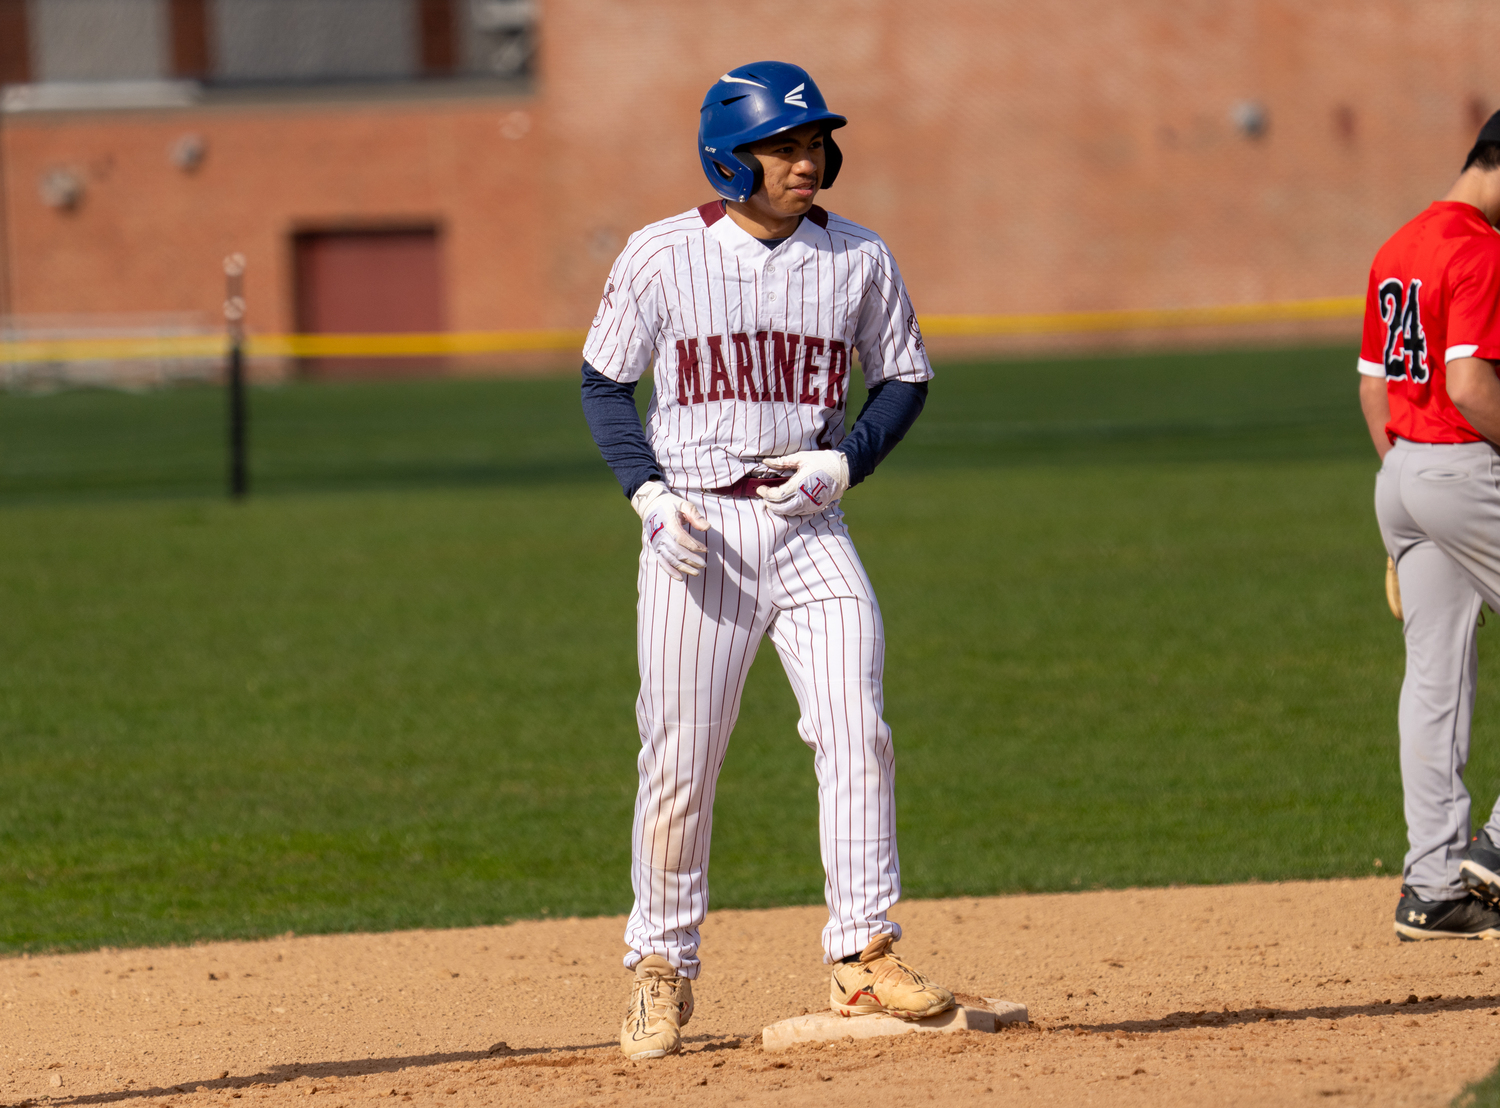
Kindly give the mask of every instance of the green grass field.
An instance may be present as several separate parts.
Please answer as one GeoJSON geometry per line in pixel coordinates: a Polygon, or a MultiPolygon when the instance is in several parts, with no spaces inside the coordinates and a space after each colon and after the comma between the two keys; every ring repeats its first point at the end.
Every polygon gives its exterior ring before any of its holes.
{"type": "Polygon", "coordinates": [[[1500,1066],[1494,1071],[1467,1085],[1452,1102],[1453,1108],[1500,1108],[1500,1066]]]}
{"type": "MultiPolygon", "coordinates": [[[[587,438],[572,376],[558,379],[296,386],[253,393],[254,498],[237,507],[220,499],[222,398],[211,389],[0,397],[0,949],[74,948],[297,932],[475,924],[525,916],[624,912],[635,751],[633,613],[638,524],[587,438]]],[[[1375,462],[1357,412],[1351,349],[942,365],[927,411],[907,442],[844,506],[887,615],[887,714],[896,735],[902,862],[909,897],[1396,872],[1404,846],[1394,732],[1402,644],[1381,592],[1383,557],[1370,503],[1375,462]]],[[[718,795],[712,890],[718,907],[820,901],[811,755],[794,734],[795,704],[769,647],[756,662],[718,795]]],[[[1500,777],[1494,718],[1482,700],[1470,776],[1479,806],[1493,802],[1500,777]]]]}

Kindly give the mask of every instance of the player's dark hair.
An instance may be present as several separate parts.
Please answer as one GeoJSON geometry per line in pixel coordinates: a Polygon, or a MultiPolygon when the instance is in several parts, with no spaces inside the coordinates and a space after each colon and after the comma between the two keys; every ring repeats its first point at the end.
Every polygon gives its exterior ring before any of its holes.
{"type": "Polygon", "coordinates": [[[1483,170],[1491,170],[1500,169],[1500,142],[1488,141],[1482,141],[1477,143],[1470,152],[1464,166],[1465,171],[1473,167],[1477,167],[1483,170]]]}

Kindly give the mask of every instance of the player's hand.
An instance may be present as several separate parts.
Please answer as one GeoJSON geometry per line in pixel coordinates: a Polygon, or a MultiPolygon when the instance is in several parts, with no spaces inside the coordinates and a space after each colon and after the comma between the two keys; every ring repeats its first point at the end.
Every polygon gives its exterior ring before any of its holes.
{"type": "Polygon", "coordinates": [[[683,581],[688,576],[696,576],[706,564],[703,556],[708,547],[693,537],[687,526],[706,532],[710,524],[697,507],[669,490],[662,481],[652,480],[643,485],[630,500],[642,521],[645,540],[668,574],[678,581],[683,581]]]}
{"type": "Polygon", "coordinates": [[[765,502],[770,511],[786,517],[808,516],[820,512],[840,498],[849,487],[850,479],[847,456],[836,450],[799,452],[776,458],[765,459],[764,465],[774,469],[792,472],[789,480],[783,485],[758,488],[757,493],[765,502]]]}

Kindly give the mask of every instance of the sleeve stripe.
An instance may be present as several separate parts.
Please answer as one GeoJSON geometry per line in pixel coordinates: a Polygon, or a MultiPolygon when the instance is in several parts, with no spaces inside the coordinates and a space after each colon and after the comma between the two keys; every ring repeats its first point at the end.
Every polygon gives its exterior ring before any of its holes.
{"type": "Polygon", "coordinates": [[[1478,344],[1465,344],[1447,347],[1444,356],[1445,362],[1450,362],[1456,359],[1466,358],[1474,356],[1478,348],[1478,344]]]}
{"type": "Polygon", "coordinates": [[[1386,377],[1386,372],[1385,367],[1380,363],[1371,361],[1362,357],[1358,359],[1358,371],[1361,375],[1369,377],[1386,377]]]}

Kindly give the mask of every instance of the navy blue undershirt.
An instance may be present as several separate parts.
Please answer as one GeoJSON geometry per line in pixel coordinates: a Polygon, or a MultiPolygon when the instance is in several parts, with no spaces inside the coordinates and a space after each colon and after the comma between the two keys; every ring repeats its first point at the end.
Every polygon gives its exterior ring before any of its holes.
{"type": "Polygon", "coordinates": [[[621,383],[605,377],[585,361],[582,366],[582,407],[592,435],[604,459],[616,476],[628,499],[648,480],[663,478],[659,465],[647,439],[634,403],[635,382],[621,383]]]}
{"type": "Polygon", "coordinates": [[[858,484],[871,474],[906,435],[923,409],[928,391],[928,381],[916,383],[897,380],[878,383],[870,392],[848,435],[837,448],[849,457],[850,486],[858,484]]]}
{"type": "MultiPolygon", "coordinates": [[[[620,383],[607,378],[585,361],[582,366],[582,407],[591,432],[601,454],[618,479],[628,499],[648,480],[664,478],[646,436],[634,403],[635,383],[620,383]]],[[[849,434],[837,448],[848,457],[851,486],[861,483],[905,436],[923,408],[929,385],[889,380],[873,387],[849,434]]]]}

